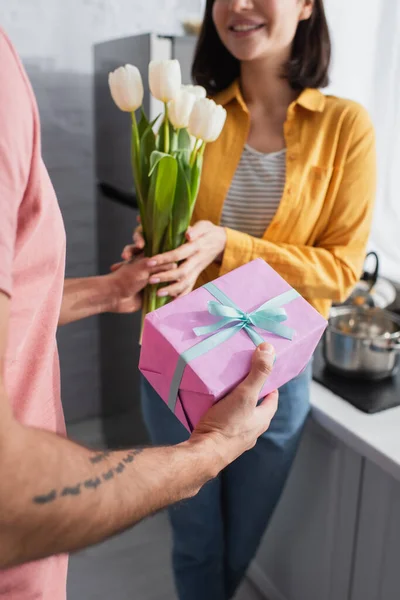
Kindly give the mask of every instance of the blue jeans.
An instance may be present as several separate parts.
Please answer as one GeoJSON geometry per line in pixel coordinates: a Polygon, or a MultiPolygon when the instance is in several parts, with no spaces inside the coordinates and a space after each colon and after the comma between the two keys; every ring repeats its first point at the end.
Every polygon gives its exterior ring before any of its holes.
{"type": "MultiPolygon", "coordinates": [[[[256,552],[265,530],[281,495],[297,450],[301,435],[309,410],[309,388],[311,376],[311,365],[302,374],[281,388],[279,407],[269,429],[258,441],[255,447],[243,455],[227,468],[215,479],[205,485],[196,497],[178,504],[168,510],[173,532],[173,566],[179,600],[228,600],[232,598],[256,552]]],[[[142,408],[145,421],[154,444],[165,445],[180,443],[188,438],[189,434],[147,382],[142,377],[142,408]]]]}

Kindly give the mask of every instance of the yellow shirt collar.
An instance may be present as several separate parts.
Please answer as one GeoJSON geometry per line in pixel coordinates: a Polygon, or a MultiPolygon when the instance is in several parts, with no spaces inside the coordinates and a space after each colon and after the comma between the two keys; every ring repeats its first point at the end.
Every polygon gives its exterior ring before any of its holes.
{"type": "MultiPolygon", "coordinates": [[[[326,100],[324,94],[317,89],[307,88],[301,92],[298,98],[294,101],[293,105],[297,104],[313,112],[322,112],[324,109],[326,100]]],[[[219,104],[224,106],[235,99],[246,113],[248,110],[240,90],[239,81],[235,80],[233,84],[226,89],[216,95],[214,99],[219,104]]]]}

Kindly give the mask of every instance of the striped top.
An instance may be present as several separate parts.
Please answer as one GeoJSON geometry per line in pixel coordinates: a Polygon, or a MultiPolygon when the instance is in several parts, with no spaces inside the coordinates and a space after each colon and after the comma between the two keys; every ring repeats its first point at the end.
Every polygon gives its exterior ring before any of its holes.
{"type": "Polygon", "coordinates": [[[262,153],[246,145],[243,152],[224,204],[221,219],[221,225],[256,237],[261,238],[275,215],[283,194],[286,176],[286,149],[268,154],[262,153]]]}

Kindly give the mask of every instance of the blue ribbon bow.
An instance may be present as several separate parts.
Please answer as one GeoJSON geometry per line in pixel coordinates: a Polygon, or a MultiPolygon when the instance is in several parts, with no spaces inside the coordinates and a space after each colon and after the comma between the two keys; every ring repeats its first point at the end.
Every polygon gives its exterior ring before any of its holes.
{"type": "Polygon", "coordinates": [[[281,323],[287,319],[287,313],[282,306],[299,297],[299,293],[292,289],[268,301],[258,308],[250,313],[243,312],[234,302],[212,283],[202,286],[213,295],[218,301],[209,301],[208,310],[211,315],[222,317],[219,321],[207,326],[194,329],[194,333],[198,336],[213,334],[187,350],[180,355],[171,384],[168,403],[170,409],[175,412],[178,394],[185,367],[192,360],[205,354],[212,349],[223,343],[243,329],[248,335],[256,347],[265,341],[254,329],[256,327],[292,341],[295,331],[281,323]]]}

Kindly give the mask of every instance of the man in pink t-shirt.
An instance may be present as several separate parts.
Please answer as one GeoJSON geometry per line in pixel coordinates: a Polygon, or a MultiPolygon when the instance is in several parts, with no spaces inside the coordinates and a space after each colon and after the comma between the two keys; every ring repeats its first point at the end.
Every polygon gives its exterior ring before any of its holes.
{"type": "Polygon", "coordinates": [[[53,188],[41,157],[39,117],[33,93],[25,72],[8,38],[0,29],[0,597],[12,600],[65,600],[67,552],[95,543],[135,523],[149,514],[183,498],[195,495],[202,485],[254,444],[258,436],[267,429],[277,406],[277,393],[257,407],[257,398],[273,362],[273,350],[266,344],[257,349],[249,377],[229,396],[211,410],[187,442],[174,447],[103,452],[90,451],[66,439],[60,396],[60,381],[56,337],[56,326],[106,311],[131,312],[140,308],[140,292],[147,283],[152,270],[160,270],[142,257],[105,276],[64,281],[65,237],[62,219],[53,188]]]}

